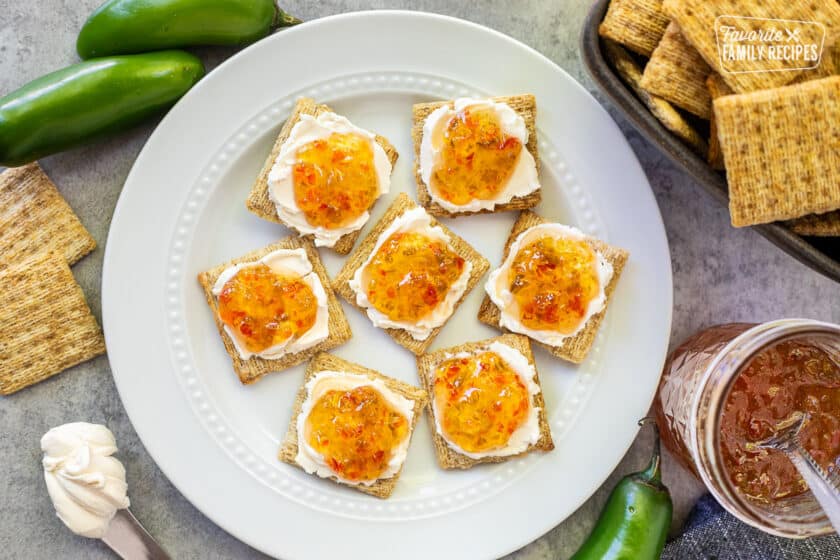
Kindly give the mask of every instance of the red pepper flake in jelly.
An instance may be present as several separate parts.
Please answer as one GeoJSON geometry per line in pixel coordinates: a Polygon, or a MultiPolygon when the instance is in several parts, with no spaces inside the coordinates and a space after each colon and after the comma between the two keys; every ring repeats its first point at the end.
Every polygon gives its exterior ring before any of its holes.
{"type": "Polygon", "coordinates": [[[363,385],[350,390],[328,390],[313,406],[305,422],[305,437],[311,447],[323,456],[329,468],[339,476],[349,481],[369,481],[378,479],[386,470],[395,450],[408,436],[410,427],[407,418],[391,406],[380,392],[371,386],[363,385]]]}
{"type": "Polygon", "coordinates": [[[315,324],[318,302],[310,286],[299,277],[276,273],[267,265],[261,263],[243,268],[225,283],[218,298],[219,314],[221,320],[233,330],[239,340],[248,351],[257,353],[302,335],[315,324]]]}
{"type": "Polygon", "coordinates": [[[504,133],[495,111],[491,109],[468,107],[456,114],[433,134],[432,142],[434,147],[440,146],[439,158],[432,171],[430,188],[441,198],[456,205],[465,205],[474,200],[492,200],[507,184],[515,168],[523,148],[519,140],[504,133]]]}
{"type": "Polygon", "coordinates": [[[597,255],[585,241],[565,238],[543,237],[529,243],[520,249],[512,262],[509,274],[510,290],[518,307],[520,322],[529,329],[553,331],[569,335],[578,329],[591,301],[599,295],[601,289],[597,266],[597,255]]]}
{"type": "Polygon", "coordinates": [[[481,453],[504,448],[511,436],[526,420],[531,404],[531,397],[520,375],[497,353],[486,351],[474,356],[452,358],[439,364],[435,373],[433,389],[436,415],[446,438],[468,453],[481,453]]]}
{"type": "Polygon", "coordinates": [[[346,226],[355,220],[372,206],[379,194],[379,185],[374,163],[374,153],[369,139],[355,133],[334,133],[325,139],[316,140],[299,148],[296,154],[297,163],[293,167],[293,181],[295,202],[312,226],[334,229],[346,226]]]}
{"type": "Polygon", "coordinates": [[[365,270],[367,296],[372,306],[392,320],[414,323],[431,313],[447,295],[451,287],[462,275],[466,262],[444,242],[432,239],[420,232],[400,232],[392,235],[381,245],[371,259],[365,270]]]}
{"type": "Polygon", "coordinates": [[[731,481],[745,496],[758,502],[769,503],[805,492],[807,487],[790,460],[780,451],[757,448],[752,444],[774,435],[779,425],[798,411],[807,412],[811,417],[802,427],[799,437],[802,444],[829,474],[835,473],[840,466],[840,369],[837,360],[822,349],[801,341],[784,341],[762,351],[749,362],[736,379],[723,411],[721,419],[721,449],[724,462],[731,481]]]}

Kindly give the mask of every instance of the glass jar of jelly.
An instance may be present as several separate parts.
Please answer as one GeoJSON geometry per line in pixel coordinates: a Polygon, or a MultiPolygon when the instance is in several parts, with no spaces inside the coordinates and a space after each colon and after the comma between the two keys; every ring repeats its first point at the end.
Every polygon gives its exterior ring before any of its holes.
{"type": "Polygon", "coordinates": [[[840,326],[811,320],[787,319],[757,325],[741,323],[714,326],[694,335],[677,348],[666,362],[654,408],[664,443],[674,455],[704,483],[720,504],[737,518],[768,533],[791,538],[801,538],[833,532],[830,524],[790,461],[781,452],[762,448],[755,444],[773,435],[794,412],[806,412],[808,418],[799,433],[800,442],[831,476],[840,474],[840,326]]]}

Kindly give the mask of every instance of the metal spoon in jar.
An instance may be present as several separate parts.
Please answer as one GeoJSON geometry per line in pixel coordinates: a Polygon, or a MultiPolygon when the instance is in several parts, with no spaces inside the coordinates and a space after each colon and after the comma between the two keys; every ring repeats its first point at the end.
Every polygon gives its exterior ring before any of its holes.
{"type": "Polygon", "coordinates": [[[781,451],[788,457],[801,475],[820,505],[836,532],[840,535],[840,491],[831,481],[828,474],[816,461],[810,453],[800,444],[798,436],[800,430],[804,424],[810,417],[807,413],[795,412],[791,417],[777,425],[777,431],[772,437],[755,443],[755,448],[768,448],[781,451]]]}

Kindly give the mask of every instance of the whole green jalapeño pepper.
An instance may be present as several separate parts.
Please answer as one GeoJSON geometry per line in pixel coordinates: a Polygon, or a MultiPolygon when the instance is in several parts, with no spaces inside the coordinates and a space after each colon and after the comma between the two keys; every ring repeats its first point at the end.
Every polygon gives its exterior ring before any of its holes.
{"type": "MultiPolygon", "coordinates": [[[[660,558],[672,519],[672,502],[668,491],[661,481],[659,436],[657,432],[653,455],[648,467],[642,472],[632,474],[622,479],[612,492],[602,513],[592,532],[578,551],[572,556],[572,560],[656,560],[660,558]]],[[[644,419],[640,424],[648,422],[644,419]]]]}
{"type": "Polygon", "coordinates": [[[204,75],[204,66],[197,57],[182,51],[163,51],[139,55],[110,57],[83,62],[43,76],[0,99],[0,166],[18,166],[50,154],[81,145],[106,135],[127,129],[170,107],[204,75]]]}
{"type": "Polygon", "coordinates": [[[76,46],[78,54],[84,59],[95,57],[145,52],[164,49],[212,45],[233,46],[247,44],[267,36],[273,28],[293,25],[301,21],[278,9],[273,0],[108,0],[89,17],[79,33],[76,46]]]}

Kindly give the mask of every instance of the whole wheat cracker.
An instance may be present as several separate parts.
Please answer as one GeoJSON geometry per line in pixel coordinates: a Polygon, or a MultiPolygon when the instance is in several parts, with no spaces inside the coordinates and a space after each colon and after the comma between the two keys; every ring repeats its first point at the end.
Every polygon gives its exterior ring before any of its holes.
{"type": "Polygon", "coordinates": [[[234,370],[243,384],[251,384],[269,373],[285,370],[307,360],[317,353],[335,348],[349,340],[352,333],[343,309],[333,290],[327,273],[313,244],[310,240],[293,237],[286,237],[261,249],[256,250],[217,266],[198,275],[198,280],[203,290],[225,348],[232,360],[234,370]],[[240,263],[254,262],[271,252],[281,249],[297,249],[303,248],[327,295],[329,335],[327,339],[312,347],[293,354],[287,354],[277,359],[267,359],[255,356],[246,360],[241,357],[227,332],[219,315],[217,298],[213,293],[213,287],[221,273],[230,267],[240,263]]]}
{"type": "Polygon", "coordinates": [[[699,132],[687,121],[685,117],[668,102],[660,97],[651,94],[640,87],[640,83],[642,76],[642,69],[626,50],[612,41],[604,40],[603,44],[607,58],[611,61],[617,73],[630,87],[662,125],[684,142],[694,151],[705,158],[708,152],[708,145],[699,132]]]}
{"type": "Polygon", "coordinates": [[[730,198],[731,223],[736,227],[796,218],[813,213],[824,213],[840,208],[840,75],[776,89],[717,98],[714,103],[719,138],[725,157],[730,198]]]}
{"type": "MultiPolygon", "coordinates": [[[[587,241],[593,249],[602,255],[613,266],[613,275],[604,290],[606,298],[604,309],[591,317],[577,335],[565,339],[562,347],[551,346],[535,340],[534,342],[541,345],[556,357],[575,363],[581,363],[588,353],[594,341],[601,323],[606,313],[614,291],[629,255],[627,251],[612,246],[595,238],[587,237],[587,241]]],[[[551,222],[530,211],[523,211],[515,223],[505,245],[501,263],[507,259],[511,246],[520,234],[534,226],[551,222]]],[[[498,329],[506,331],[500,324],[501,313],[499,309],[486,294],[478,313],[478,319],[482,322],[498,329]]]]}
{"type": "Polygon", "coordinates": [[[7,169],[0,174],[0,270],[36,254],[45,254],[56,251],[62,254],[70,266],[95,249],[96,243],[40,166],[36,162],[20,167],[7,169]]]}
{"type": "Polygon", "coordinates": [[[832,46],[825,48],[821,56],[821,60],[816,68],[804,71],[795,79],[791,83],[791,84],[820,79],[840,74],[840,40],[832,46]]]}
{"type": "MultiPolygon", "coordinates": [[[[367,376],[372,379],[379,379],[392,391],[412,401],[414,405],[412,422],[408,437],[411,438],[424,407],[429,400],[425,390],[385,375],[376,371],[326,353],[320,353],[311,360],[306,369],[303,382],[296,396],[288,430],[278,454],[279,460],[302,469],[296,460],[298,449],[297,421],[308,394],[306,384],[321,371],[336,371],[367,376]]],[[[354,485],[345,483],[334,477],[328,477],[331,481],[383,499],[387,498],[392,494],[402,470],[402,465],[399,470],[393,477],[378,480],[369,486],[362,484],[354,485]]]]}
{"type": "Polygon", "coordinates": [[[77,284],[63,255],[57,252],[36,254],[13,263],[0,273],[0,284],[3,288],[0,298],[0,369],[0,394],[8,395],[52,376],[66,369],[105,353],[105,342],[100,328],[90,310],[81,287],[77,284]]]}
{"type": "MultiPolygon", "coordinates": [[[[366,310],[357,304],[356,295],[349,283],[358,268],[362,266],[371,254],[380,236],[389,225],[405,212],[418,206],[404,193],[400,193],[380,220],[360,243],[346,261],[343,267],[333,281],[334,288],[345,300],[367,316],[366,310]]],[[[489,262],[464,240],[456,235],[444,225],[432,218],[431,224],[442,228],[449,238],[451,247],[460,256],[472,264],[472,271],[465,291],[453,308],[453,314],[489,268],[489,262]]],[[[394,328],[382,328],[395,342],[417,355],[424,353],[442,329],[442,326],[433,330],[426,340],[415,340],[406,330],[394,328]]]]}
{"type": "Polygon", "coordinates": [[[671,21],[660,42],[652,54],[644,69],[640,83],[641,88],[703,119],[709,120],[711,112],[711,99],[705,83],[707,78],[712,71],[700,55],[681,33],[677,24],[671,21]]]}
{"type": "MultiPolygon", "coordinates": [[[[323,112],[334,112],[327,105],[319,104],[309,98],[299,98],[291,114],[282,127],[272,149],[254,183],[246,201],[246,207],[253,213],[263,219],[284,225],[296,231],[292,225],[285,222],[278,216],[274,202],[269,198],[268,177],[272,167],[283,145],[289,137],[294,126],[300,119],[302,115],[310,115],[316,117],[323,112]]],[[[341,236],[334,246],[329,248],[342,256],[349,253],[361,233],[360,229],[341,236]]],[[[391,143],[384,137],[376,134],[376,141],[385,151],[392,165],[398,160],[398,153],[391,143]]],[[[312,233],[300,236],[313,239],[312,233]]]]}
{"type": "MultiPolygon", "coordinates": [[[[423,180],[420,171],[420,151],[423,135],[423,128],[427,117],[435,110],[444,105],[453,106],[454,101],[415,104],[412,109],[413,115],[412,137],[415,155],[414,169],[418,201],[430,214],[441,217],[455,217],[465,215],[527,209],[538,205],[541,199],[541,188],[524,196],[514,198],[508,202],[496,205],[493,210],[482,210],[475,212],[451,212],[432,200],[428,187],[423,180]]],[[[490,99],[495,102],[507,104],[523,118],[528,132],[528,141],[526,148],[533,156],[538,172],[540,167],[536,126],[536,98],[530,94],[496,97],[490,99]]]]}
{"type": "MultiPolygon", "coordinates": [[[[678,24],[686,38],[700,53],[709,65],[720,74],[734,91],[742,93],[778,87],[788,84],[805,71],[795,67],[803,64],[800,60],[749,60],[738,63],[737,73],[727,71],[728,66],[723,64],[718,50],[717,25],[733,26],[749,33],[760,24],[760,19],[779,19],[821,23],[826,31],[824,46],[833,45],[840,34],[840,5],[834,0],[664,0],[662,10],[678,24]],[[738,19],[727,18],[723,16],[742,16],[738,19]],[[746,15],[753,19],[743,19],[746,15]]],[[[799,28],[802,42],[807,43],[823,44],[822,30],[817,26],[807,25],[799,28]]]]}
{"type": "Polygon", "coordinates": [[[635,52],[644,56],[650,56],[659,42],[668,24],[669,19],[662,10],[662,0],[611,0],[606,14],[599,28],[599,34],[603,37],[616,42],[635,52]]]}
{"type": "Polygon", "coordinates": [[[840,210],[821,214],[813,214],[787,222],[788,227],[795,233],[806,236],[827,237],[840,237],[840,210]]]}
{"type": "MultiPolygon", "coordinates": [[[[713,111],[710,116],[710,134],[708,160],[709,164],[716,170],[725,170],[725,164],[723,154],[717,134],[717,124],[713,111]]],[[[719,74],[712,72],[706,80],[706,84],[711,100],[727,95],[731,95],[735,92],[730,88],[719,74]]]]}
{"type": "Polygon", "coordinates": [[[437,459],[440,466],[445,469],[467,469],[482,463],[498,463],[522,456],[535,450],[548,451],[553,450],[554,446],[545,408],[545,404],[534,357],[527,337],[515,334],[504,334],[496,337],[476,342],[467,343],[425,354],[417,358],[417,366],[418,374],[430,400],[430,404],[427,409],[437,459]],[[538,441],[519,454],[492,457],[472,458],[457,451],[449,445],[445,437],[437,431],[436,426],[434,406],[434,382],[436,369],[440,363],[446,360],[447,356],[464,352],[472,354],[485,350],[492,342],[499,342],[521,353],[535,370],[534,381],[541,390],[532,397],[532,406],[539,410],[538,415],[540,434],[538,441]]]}

